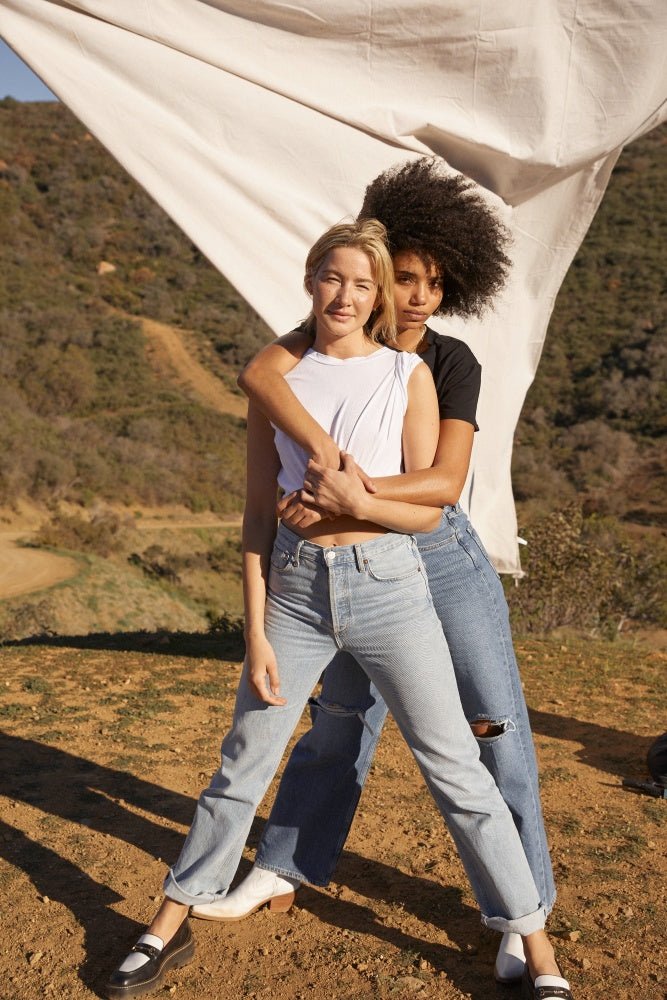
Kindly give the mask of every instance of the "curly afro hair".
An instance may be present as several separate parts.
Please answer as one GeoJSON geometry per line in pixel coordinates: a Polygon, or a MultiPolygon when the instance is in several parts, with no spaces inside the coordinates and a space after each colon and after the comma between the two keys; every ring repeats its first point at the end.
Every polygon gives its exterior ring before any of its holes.
{"type": "Polygon", "coordinates": [[[392,256],[399,252],[411,252],[435,267],[444,280],[444,294],[437,315],[479,316],[504,284],[511,263],[505,252],[510,242],[509,233],[475,189],[475,183],[461,175],[447,175],[436,158],[425,157],[390,169],[377,176],[367,188],[359,218],[376,217],[387,229],[389,248],[392,256]]]}

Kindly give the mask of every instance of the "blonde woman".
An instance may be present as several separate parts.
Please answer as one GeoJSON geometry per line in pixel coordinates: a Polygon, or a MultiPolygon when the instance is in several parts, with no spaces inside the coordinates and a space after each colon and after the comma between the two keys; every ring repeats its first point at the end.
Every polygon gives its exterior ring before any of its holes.
{"type": "MultiPolygon", "coordinates": [[[[488,771],[480,764],[477,746],[461,707],[453,674],[442,670],[444,640],[412,532],[432,530],[441,518],[440,508],[377,498],[352,484],[352,513],[296,531],[275,523],[277,487],[289,492],[302,482],[308,455],[251,406],[248,422],[247,500],[242,533],[247,654],[231,728],[222,744],[222,766],[200,798],[190,833],[165,882],[166,898],[148,929],[108,981],[106,994],[111,998],[142,996],[159,988],[168,969],[191,961],[195,949],[187,919],[189,906],[200,908],[226,896],[256,810],[273,776],[310,693],[324,670],[354,659],[370,677],[388,705],[457,844],[489,927],[522,933],[532,973],[559,974],[544,929],[545,915],[512,819],[488,771]]],[[[306,263],[305,287],[312,297],[313,346],[289,375],[291,388],[314,417],[374,475],[387,475],[431,465],[438,438],[438,408],[432,376],[418,356],[382,347],[395,336],[391,259],[386,248],[384,227],[374,220],[334,226],[312,247],[306,263]]]]}

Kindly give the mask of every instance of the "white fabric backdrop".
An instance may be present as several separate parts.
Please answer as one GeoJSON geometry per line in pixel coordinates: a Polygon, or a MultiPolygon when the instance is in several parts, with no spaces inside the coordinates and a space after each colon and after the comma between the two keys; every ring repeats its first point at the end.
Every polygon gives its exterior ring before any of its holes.
{"type": "Polygon", "coordinates": [[[148,191],[278,333],[288,330],[308,310],[300,279],[307,248],[326,226],[358,210],[365,186],[380,170],[413,156],[433,151],[480,183],[503,212],[514,236],[512,280],[494,314],[482,322],[448,323],[449,331],[469,342],[484,368],[473,472],[465,494],[472,518],[500,570],[516,571],[519,566],[510,472],[513,431],[540,355],[547,323],[561,280],[594,215],[621,147],[665,118],[665,54],[667,50],[667,6],[655,0],[447,0],[374,0],[300,0],[298,5],[259,0],[0,0],[0,33],[148,191]]]}

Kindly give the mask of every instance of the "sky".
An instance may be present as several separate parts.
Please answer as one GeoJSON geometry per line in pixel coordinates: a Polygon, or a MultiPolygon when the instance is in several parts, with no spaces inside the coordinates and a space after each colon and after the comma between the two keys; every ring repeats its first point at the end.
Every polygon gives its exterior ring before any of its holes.
{"type": "Polygon", "coordinates": [[[29,68],[11,49],[4,41],[0,40],[0,99],[9,96],[21,101],[44,101],[57,100],[55,96],[29,68]]]}

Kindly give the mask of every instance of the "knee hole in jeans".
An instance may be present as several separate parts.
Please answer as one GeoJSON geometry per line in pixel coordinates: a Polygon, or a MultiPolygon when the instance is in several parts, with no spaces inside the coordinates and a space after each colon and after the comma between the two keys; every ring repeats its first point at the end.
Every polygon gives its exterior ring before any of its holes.
{"type": "Polygon", "coordinates": [[[496,720],[485,718],[473,720],[470,724],[473,734],[477,739],[481,741],[498,738],[508,732],[512,732],[516,731],[516,726],[512,720],[508,718],[496,720]]]}

